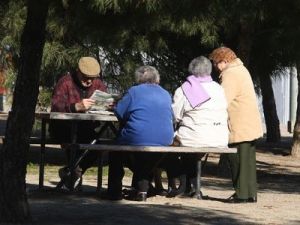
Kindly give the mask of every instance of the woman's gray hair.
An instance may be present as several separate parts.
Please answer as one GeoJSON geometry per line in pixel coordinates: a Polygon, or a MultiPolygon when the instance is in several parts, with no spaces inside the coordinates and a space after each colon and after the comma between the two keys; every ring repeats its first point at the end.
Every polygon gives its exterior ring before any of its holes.
{"type": "Polygon", "coordinates": [[[209,59],[203,56],[199,56],[191,61],[189,65],[188,70],[191,75],[200,76],[210,75],[212,71],[212,65],[209,59]]]}
{"type": "Polygon", "coordinates": [[[146,83],[150,83],[159,84],[160,80],[160,76],[159,73],[156,68],[155,68],[151,66],[142,66],[138,68],[137,68],[135,72],[135,80],[137,84],[146,83]]]}

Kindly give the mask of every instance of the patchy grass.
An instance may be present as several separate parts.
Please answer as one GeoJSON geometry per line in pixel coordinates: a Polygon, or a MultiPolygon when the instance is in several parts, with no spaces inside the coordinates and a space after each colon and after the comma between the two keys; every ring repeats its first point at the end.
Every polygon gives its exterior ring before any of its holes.
{"type": "MultiPolygon", "coordinates": [[[[45,172],[47,175],[48,176],[57,176],[58,171],[61,167],[56,165],[52,165],[46,164],[45,167],[45,172]]],[[[39,164],[29,163],[27,165],[27,174],[33,175],[37,175],[39,172],[39,164]]],[[[97,167],[91,167],[85,172],[85,176],[97,176],[97,167]]],[[[106,167],[103,167],[103,176],[108,176],[108,166],[104,166],[106,167]]],[[[129,176],[128,177],[132,176],[132,172],[128,169],[126,167],[125,172],[125,176],[129,176]]]]}

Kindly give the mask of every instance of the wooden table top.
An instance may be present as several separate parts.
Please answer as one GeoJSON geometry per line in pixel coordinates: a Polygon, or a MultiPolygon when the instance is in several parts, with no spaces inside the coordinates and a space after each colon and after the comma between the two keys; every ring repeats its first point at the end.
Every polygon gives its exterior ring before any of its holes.
{"type": "Polygon", "coordinates": [[[115,115],[110,114],[92,113],[70,113],[52,112],[37,112],[36,111],[35,116],[37,119],[45,119],[49,120],[53,119],[58,120],[83,120],[102,121],[108,121],[117,122],[118,120],[115,115]]]}

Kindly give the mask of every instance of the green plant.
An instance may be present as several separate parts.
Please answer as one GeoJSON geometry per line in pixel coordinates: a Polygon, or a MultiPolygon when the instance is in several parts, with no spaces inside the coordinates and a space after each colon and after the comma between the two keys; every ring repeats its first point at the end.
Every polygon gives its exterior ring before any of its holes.
{"type": "Polygon", "coordinates": [[[52,90],[48,88],[41,88],[39,93],[37,105],[37,109],[40,111],[47,111],[47,108],[49,108],[51,103],[52,90]]]}
{"type": "Polygon", "coordinates": [[[5,71],[6,77],[5,75],[5,80],[4,87],[12,91],[14,88],[17,75],[16,71],[10,68],[9,69],[5,71]]]}

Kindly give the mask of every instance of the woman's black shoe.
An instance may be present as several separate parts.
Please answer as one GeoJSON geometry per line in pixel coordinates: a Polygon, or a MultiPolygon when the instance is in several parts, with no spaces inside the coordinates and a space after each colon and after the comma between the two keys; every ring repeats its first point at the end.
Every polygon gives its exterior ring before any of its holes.
{"type": "Polygon", "coordinates": [[[133,189],[123,189],[122,192],[124,196],[133,196],[137,194],[137,190],[133,189]]]}
{"type": "Polygon", "coordinates": [[[139,192],[134,195],[130,195],[125,197],[126,200],[138,201],[142,202],[146,202],[147,198],[147,193],[145,192],[139,192]]]}
{"type": "Polygon", "coordinates": [[[168,195],[167,194],[167,191],[164,189],[155,189],[154,191],[155,195],[164,196],[168,195]]]}
{"type": "Polygon", "coordinates": [[[180,177],[179,175],[180,184],[178,188],[173,188],[170,186],[169,185],[166,197],[168,198],[172,198],[176,196],[181,197],[185,197],[186,195],[185,196],[186,186],[186,175],[181,175],[180,177]]]}
{"type": "Polygon", "coordinates": [[[177,196],[178,197],[182,197],[186,196],[185,192],[182,190],[169,188],[169,189],[166,196],[168,198],[173,198],[177,196]]]}
{"type": "Polygon", "coordinates": [[[147,193],[145,192],[146,193],[142,192],[138,192],[135,198],[135,201],[141,201],[146,202],[147,198],[147,193]]]}
{"type": "Polygon", "coordinates": [[[164,189],[158,189],[152,186],[149,186],[149,191],[148,189],[147,195],[148,197],[152,197],[157,195],[161,196],[165,196],[167,195],[167,191],[164,189]]]}
{"type": "Polygon", "coordinates": [[[244,199],[234,198],[230,198],[225,201],[228,203],[248,203],[248,199],[244,199]]]}
{"type": "Polygon", "coordinates": [[[236,194],[234,194],[225,201],[228,203],[255,203],[257,202],[257,198],[256,197],[252,197],[247,199],[243,199],[237,198],[236,194]]]}
{"type": "Polygon", "coordinates": [[[248,198],[248,202],[251,203],[256,203],[257,201],[257,197],[250,197],[252,198],[248,198]]]}

